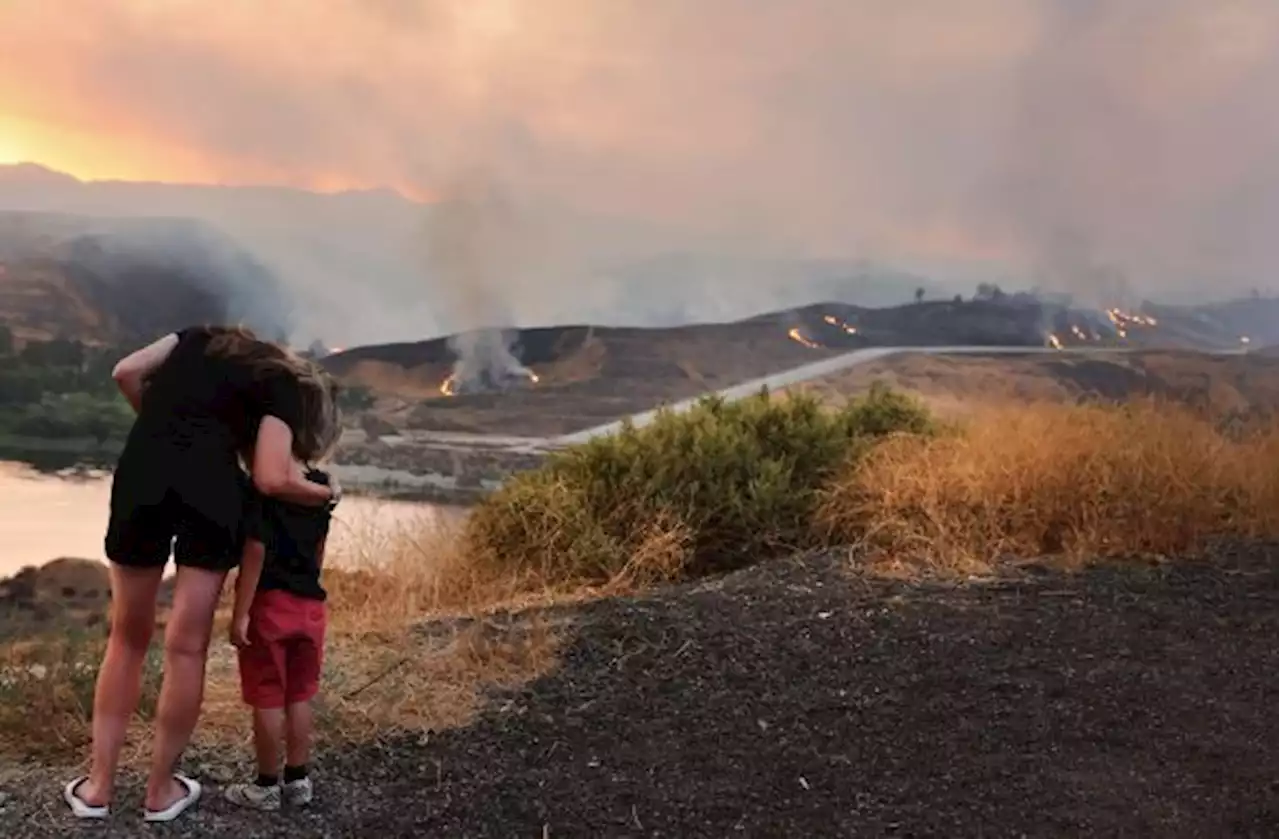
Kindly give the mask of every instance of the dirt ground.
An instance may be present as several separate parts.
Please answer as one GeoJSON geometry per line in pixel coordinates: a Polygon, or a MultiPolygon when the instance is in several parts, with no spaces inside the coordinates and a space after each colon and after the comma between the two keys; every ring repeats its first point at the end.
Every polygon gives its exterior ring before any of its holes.
{"type": "MultiPolygon", "coordinates": [[[[601,601],[567,611],[575,633],[558,670],[512,694],[494,697],[487,712],[470,727],[429,735],[389,735],[380,742],[329,747],[317,764],[318,803],[308,813],[267,815],[238,812],[221,800],[219,786],[245,770],[195,753],[186,767],[211,781],[208,798],[190,818],[156,833],[187,837],[545,836],[1061,836],[1068,835],[1271,836],[1276,825],[1277,550],[1275,544],[1220,550],[1207,561],[1097,567],[1072,576],[1030,566],[1015,577],[950,585],[877,581],[850,574],[845,556],[829,555],[766,563],[718,581],[664,590],[647,597],[601,601]]],[[[9,837],[136,836],[140,789],[133,777],[112,824],[76,831],[56,799],[63,771],[10,769],[1,776],[9,799],[0,812],[0,833],[9,837]]]]}

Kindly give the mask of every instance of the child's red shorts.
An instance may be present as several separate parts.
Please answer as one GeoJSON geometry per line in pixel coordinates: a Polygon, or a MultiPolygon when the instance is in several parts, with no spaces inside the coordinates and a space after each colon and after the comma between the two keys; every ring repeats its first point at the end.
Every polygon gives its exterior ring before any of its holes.
{"type": "Polygon", "coordinates": [[[257,592],[250,610],[249,646],[238,650],[243,701],[252,707],[260,709],[282,708],[286,705],[308,701],[317,693],[321,674],[326,622],[325,602],[301,597],[282,591],[270,590],[257,592]]]}

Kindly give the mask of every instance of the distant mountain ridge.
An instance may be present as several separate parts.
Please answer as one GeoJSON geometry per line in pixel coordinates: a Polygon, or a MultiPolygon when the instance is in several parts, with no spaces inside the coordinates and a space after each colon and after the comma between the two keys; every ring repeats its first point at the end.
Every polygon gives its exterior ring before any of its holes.
{"type": "Polygon", "coordinates": [[[458,331],[477,318],[531,327],[583,321],[628,326],[671,326],[694,321],[725,320],[834,297],[876,307],[906,301],[918,286],[935,296],[950,294],[928,280],[865,262],[769,258],[737,252],[750,243],[718,244],[641,219],[612,217],[540,200],[530,212],[545,239],[538,242],[561,260],[537,275],[526,276],[519,266],[482,300],[482,312],[463,312],[449,278],[433,273],[426,249],[432,220],[449,205],[418,203],[388,189],[321,194],[283,187],[187,185],[114,181],[87,182],[32,164],[0,166],[0,210],[75,215],[98,218],[186,218],[206,222],[276,275],[293,302],[291,314],[304,344],[314,337],[344,345],[415,339],[458,331]]]}

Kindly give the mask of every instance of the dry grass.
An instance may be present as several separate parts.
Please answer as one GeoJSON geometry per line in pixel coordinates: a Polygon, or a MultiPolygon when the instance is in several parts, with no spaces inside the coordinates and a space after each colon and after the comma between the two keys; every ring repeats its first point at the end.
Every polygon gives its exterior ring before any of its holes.
{"type": "Polygon", "coordinates": [[[1046,402],[1067,404],[1127,394],[1126,398],[1155,395],[1221,412],[1277,407],[1276,361],[1253,356],[1217,355],[1178,351],[1146,350],[1097,356],[1070,352],[1028,356],[955,356],[912,354],[892,356],[790,387],[788,391],[814,394],[836,405],[878,380],[921,399],[933,410],[967,412],[971,406],[990,406],[994,401],[1027,404],[1046,402]]]}
{"type": "MultiPolygon", "coordinates": [[[[514,608],[523,605],[470,567],[459,554],[458,526],[427,516],[388,519],[375,511],[365,518],[346,522],[345,551],[331,559],[323,579],[330,598],[324,690],[317,702],[319,734],[330,742],[358,741],[393,730],[437,730],[466,724],[478,710],[485,690],[514,686],[548,671],[555,663],[559,640],[554,628],[534,618],[513,627],[496,627],[481,620],[440,632],[423,632],[424,621],[479,614],[502,606],[514,608]]],[[[208,745],[248,740],[246,712],[241,702],[233,655],[218,634],[223,654],[213,658],[199,740],[208,745]]],[[[225,613],[214,631],[224,633],[225,613]]]]}
{"type": "Polygon", "coordinates": [[[904,436],[889,440],[827,490],[817,521],[833,541],[858,545],[856,554],[884,569],[905,572],[980,573],[1007,559],[1053,556],[1065,559],[1192,553],[1222,535],[1275,539],[1277,535],[1277,426],[1274,418],[1228,433],[1211,418],[1179,406],[1143,401],[1121,406],[1016,405],[979,409],[955,432],[935,437],[904,436]]]}
{"type": "MultiPolygon", "coordinates": [[[[350,523],[345,553],[331,558],[324,581],[330,597],[324,688],[317,702],[319,736],[330,744],[362,740],[394,730],[439,730],[468,723],[480,706],[485,690],[514,686],[554,668],[560,638],[555,628],[535,618],[508,626],[475,620],[450,630],[448,616],[480,613],[501,606],[515,607],[539,600],[525,589],[517,594],[472,572],[458,557],[456,532],[435,519],[397,520],[390,526],[374,515],[350,523]],[[420,626],[431,618],[444,618],[443,631],[425,632],[420,626]]],[[[61,761],[85,758],[93,690],[105,643],[102,631],[53,634],[0,646],[0,756],[61,761]]],[[[207,749],[247,749],[250,740],[249,715],[241,700],[234,653],[227,640],[231,579],[214,626],[202,718],[193,743],[207,749]]],[[[157,636],[147,665],[143,694],[125,762],[144,762],[160,681],[161,647],[157,636]]]]}
{"type": "MultiPolygon", "coordinates": [[[[0,756],[26,757],[65,756],[83,749],[87,742],[95,681],[105,642],[100,633],[78,632],[0,644],[0,756]]],[[[144,667],[143,686],[138,715],[140,722],[153,717],[160,682],[160,655],[154,650],[144,667]]]]}

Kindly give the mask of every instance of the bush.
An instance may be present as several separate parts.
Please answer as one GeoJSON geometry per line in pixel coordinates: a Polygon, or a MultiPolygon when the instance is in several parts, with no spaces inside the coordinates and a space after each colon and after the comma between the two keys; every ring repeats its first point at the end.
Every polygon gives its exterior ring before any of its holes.
{"type": "Polygon", "coordinates": [[[370,409],[376,401],[372,391],[368,387],[358,386],[342,386],[338,392],[337,403],[341,411],[345,413],[357,413],[370,409]]]}
{"type": "Polygon", "coordinates": [[[100,442],[127,437],[135,415],[123,398],[117,395],[109,398],[98,397],[84,393],[46,394],[37,402],[9,410],[0,415],[0,429],[24,436],[52,439],[91,437],[100,442]]]}
{"type": "Polygon", "coordinates": [[[558,588],[611,581],[696,576],[733,569],[814,543],[813,517],[819,490],[875,440],[895,432],[927,432],[933,424],[916,402],[878,385],[865,397],[835,411],[825,410],[817,399],[804,395],[773,401],[767,392],[735,403],[708,397],[683,415],[664,411],[643,430],[628,425],[616,436],[600,438],[552,456],[542,468],[518,476],[475,508],[465,530],[466,548],[480,566],[494,573],[525,575],[529,584],[558,588]]]}
{"type": "Polygon", "coordinates": [[[1019,405],[981,410],[956,432],[929,438],[900,438],[878,448],[855,470],[849,470],[825,492],[817,520],[832,541],[860,545],[859,556],[868,561],[942,572],[983,572],[1005,560],[1057,555],[1075,560],[1132,556],[1193,554],[1219,536],[1274,540],[1277,536],[1277,458],[1280,452],[1275,415],[1226,425],[1184,407],[1146,400],[1124,405],[1019,405]]]}
{"type": "Polygon", "coordinates": [[[101,442],[123,439],[132,426],[133,411],[118,392],[110,375],[117,353],[109,348],[87,348],[75,341],[28,342],[18,357],[6,359],[0,367],[0,433],[51,439],[92,437],[101,442]]]}

